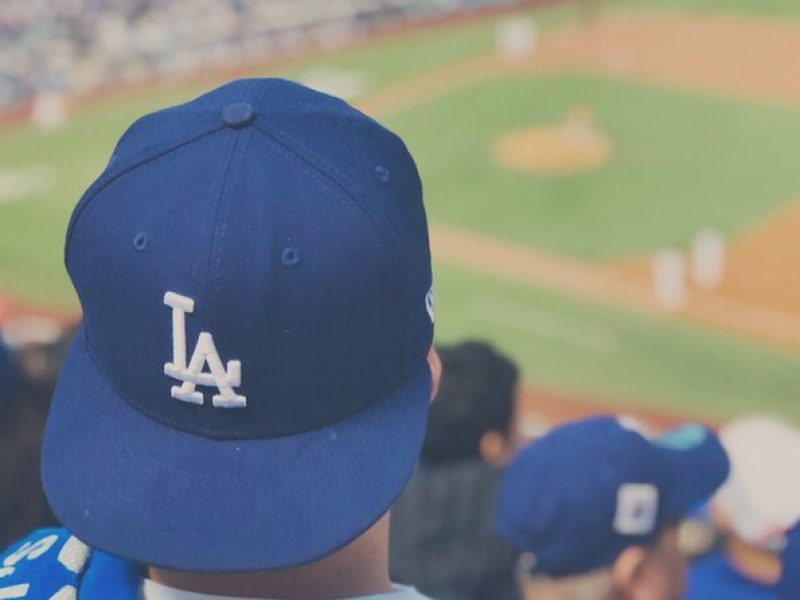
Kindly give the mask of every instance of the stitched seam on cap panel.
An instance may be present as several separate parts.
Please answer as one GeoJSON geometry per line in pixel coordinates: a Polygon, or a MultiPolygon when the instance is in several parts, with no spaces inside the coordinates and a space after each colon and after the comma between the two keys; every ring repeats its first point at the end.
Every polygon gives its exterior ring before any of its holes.
{"type": "MultiPolygon", "coordinates": [[[[257,124],[256,129],[286,149],[294,156],[331,182],[351,198],[372,223],[381,237],[388,246],[397,278],[404,282],[403,291],[405,297],[409,287],[409,281],[402,268],[402,257],[398,255],[395,242],[388,238],[386,228],[395,236],[399,235],[392,223],[384,219],[385,224],[378,222],[375,213],[367,208],[368,205],[360,199],[366,195],[336,168],[323,158],[302,143],[280,131],[257,124]],[[338,176],[345,180],[346,186],[333,175],[338,176]],[[318,163],[312,162],[311,157],[318,163]]],[[[404,350],[407,337],[407,310],[404,306],[401,322],[401,335],[404,342],[400,352],[399,361],[403,372],[405,361],[404,350]]]]}
{"type": "MultiPolygon", "coordinates": [[[[218,274],[214,270],[218,268],[221,259],[220,255],[215,257],[218,247],[222,244],[227,228],[227,220],[223,219],[224,223],[220,223],[223,209],[223,205],[231,206],[231,197],[226,192],[229,188],[233,188],[238,182],[241,171],[239,168],[231,177],[231,169],[238,155],[240,166],[243,161],[252,137],[252,129],[248,127],[243,131],[239,131],[226,171],[225,177],[221,189],[214,221],[214,226],[207,267],[204,295],[206,320],[208,319],[209,303],[209,293],[212,277],[216,279],[218,274]],[[240,137],[245,135],[244,142],[240,137]]],[[[265,93],[263,88],[256,96],[252,103],[258,107],[265,93]]],[[[251,93],[258,87],[256,81],[251,81],[247,91],[251,93]]],[[[253,112],[252,118],[257,119],[257,112],[253,112]]]]}
{"type": "Polygon", "coordinates": [[[120,171],[110,173],[106,172],[99,177],[82,196],[73,212],[68,226],[65,241],[64,262],[69,272],[69,264],[70,244],[79,220],[92,205],[92,201],[102,190],[122,176],[144,165],[224,128],[216,125],[213,129],[207,130],[189,139],[175,144],[151,154],[155,149],[148,148],[139,153],[135,153],[133,162],[124,167],[120,171]]]}
{"type": "MultiPolygon", "coordinates": [[[[392,142],[400,145],[410,157],[410,153],[407,147],[401,138],[396,134],[382,125],[377,121],[368,115],[345,103],[345,106],[351,109],[356,114],[345,112],[343,113],[328,109],[319,110],[307,108],[289,111],[279,110],[268,113],[270,120],[277,120],[276,118],[284,117],[295,118],[309,116],[322,116],[344,120],[351,124],[359,125],[364,119],[382,129],[386,138],[390,138],[392,142]]],[[[384,144],[386,139],[367,128],[362,128],[361,132],[371,140],[380,144],[384,144]]]]}
{"type": "Polygon", "coordinates": [[[208,325],[208,292],[211,279],[211,270],[217,239],[219,220],[222,205],[224,204],[225,194],[228,186],[232,165],[236,156],[242,140],[240,135],[234,134],[236,137],[226,166],[222,183],[217,200],[217,205],[213,222],[213,229],[211,239],[209,246],[206,270],[206,275],[203,290],[203,309],[206,322],[208,325]]]}
{"type": "MultiPolygon", "coordinates": [[[[278,143],[276,148],[281,150],[281,154],[286,160],[295,161],[303,171],[312,177],[322,177],[325,182],[330,182],[330,178],[312,165],[298,157],[297,153],[278,143]]],[[[272,438],[302,433],[330,425],[366,409],[375,404],[375,401],[359,406],[343,414],[334,416],[322,422],[322,424],[309,429],[300,430],[285,434],[271,435],[272,438]]],[[[399,383],[394,383],[381,393],[378,398],[382,399],[391,394],[407,382],[410,376],[427,360],[427,356],[423,356],[415,362],[410,370],[401,369],[399,383]]],[[[352,200],[352,196],[345,192],[345,200],[340,203],[344,209],[358,214],[360,218],[373,225],[377,231],[379,228],[366,211],[362,210],[358,202],[348,202],[347,199],[352,200]]],[[[399,279],[395,278],[395,285],[401,286],[399,279]]],[[[271,136],[267,136],[268,141],[276,142],[271,136]]],[[[342,192],[343,188],[336,185],[336,190],[342,192]]],[[[386,254],[391,258],[391,252],[385,250],[386,254]]],[[[241,432],[245,436],[250,436],[249,432],[241,432]]],[[[229,435],[240,435],[238,431],[229,435]]],[[[404,357],[400,356],[401,362],[404,357]]]]}

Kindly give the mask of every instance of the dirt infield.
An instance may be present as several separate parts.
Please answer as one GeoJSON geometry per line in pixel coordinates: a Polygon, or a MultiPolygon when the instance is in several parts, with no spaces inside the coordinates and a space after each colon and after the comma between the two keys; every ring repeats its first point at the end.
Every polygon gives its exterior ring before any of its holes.
{"type": "Polygon", "coordinates": [[[729,249],[727,260],[731,267],[725,275],[717,294],[744,302],[762,305],[789,312],[800,313],[800,277],[798,273],[800,260],[800,202],[795,202],[785,207],[757,226],[734,239],[729,249]]]}
{"type": "MultiPolygon", "coordinates": [[[[676,426],[697,418],[690,415],[686,415],[674,410],[660,410],[641,404],[625,404],[616,402],[610,399],[566,394],[536,388],[535,384],[527,384],[520,397],[521,427],[524,433],[530,436],[538,430],[545,429],[568,421],[593,415],[610,413],[631,416],[658,430],[676,426]]],[[[709,426],[716,427],[718,422],[706,422],[709,426]]]]}
{"type": "MultiPolygon", "coordinates": [[[[728,246],[725,259],[726,266],[720,286],[707,295],[712,297],[789,314],[800,314],[800,277],[796,277],[800,261],[800,245],[797,240],[800,235],[800,201],[796,201],[785,206],[754,227],[733,238],[728,246]]],[[[618,267],[648,282],[652,276],[651,258],[644,256],[637,256],[617,261],[618,267]]]]}
{"type": "Polygon", "coordinates": [[[698,91],[705,91],[743,98],[798,105],[800,101],[800,23],[732,16],[696,15],[642,15],[612,16],[579,26],[564,29],[544,38],[536,53],[522,66],[537,69],[572,69],[656,83],[698,91]]]}
{"type": "Polygon", "coordinates": [[[438,69],[382,89],[362,99],[358,106],[370,114],[385,116],[422,104],[442,95],[491,77],[509,73],[532,74],[569,71],[595,74],[741,98],[800,107],[800,23],[775,20],[719,15],[653,15],[631,14],[609,16],[558,30],[544,36],[527,59],[507,60],[490,53],[438,69]]]}
{"type": "Polygon", "coordinates": [[[563,122],[555,125],[539,125],[509,132],[495,141],[492,153],[496,161],[503,167],[514,170],[549,175],[570,175],[602,167],[610,160],[613,153],[613,144],[610,138],[596,127],[590,106],[578,105],[569,108],[563,122]]]}

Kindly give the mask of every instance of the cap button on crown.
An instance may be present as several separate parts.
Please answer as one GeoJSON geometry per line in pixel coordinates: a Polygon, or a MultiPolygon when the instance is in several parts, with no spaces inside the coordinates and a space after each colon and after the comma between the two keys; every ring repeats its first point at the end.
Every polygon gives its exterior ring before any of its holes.
{"type": "Polygon", "coordinates": [[[249,103],[243,102],[238,102],[227,105],[222,112],[223,122],[229,127],[238,129],[249,125],[252,121],[255,115],[253,108],[249,103]]]}

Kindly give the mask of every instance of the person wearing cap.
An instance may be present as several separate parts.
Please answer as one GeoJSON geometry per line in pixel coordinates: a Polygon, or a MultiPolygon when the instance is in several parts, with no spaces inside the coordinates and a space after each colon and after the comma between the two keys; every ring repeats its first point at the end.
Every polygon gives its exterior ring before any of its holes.
{"type": "Polygon", "coordinates": [[[731,476],[710,501],[708,511],[712,523],[719,532],[719,542],[713,551],[693,563],[689,571],[686,597],[690,600],[699,600],[711,597],[722,597],[734,600],[768,600],[776,597],[776,586],[781,576],[781,552],[786,542],[786,533],[800,517],[800,478],[788,465],[796,464],[800,459],[800,431],[782,420],[764,416],[747,416],[729,422],[720,429],[720,438],[730,458],[731,476]]]}
{"type": "Polygon", "coordinates": [[[70,331],[54,327],[50,336],[36,335],[35,320],[26,318],[21,318],[4,322],[0,335],[0,550],[34,528],[53,525],[57,522],[46,501],[40,478],[40,454],[46,419],[58,370],[70,339],[70,331]]]}
{"type": "Polygon", "coordinates": [[[526,599],[547,600],[673,600],[682,597],[685,563],[678,546],[678,523],[694,504],[707,498],[727,478],[728,457],[714,434],[703,426],[690,424],[651,440],[619,419],[601,415],[558,427],[521,451],[503,475],[498,501],[497,531],[522,552],[517,569],[521,595],[526,599]]]}
{"type": "Polygon", "coordinates": [[[0,408],[10,402],[18,385],[20,377],[19,368],[14,358],[12,358],[11,350],[5,342],[1,332],[0,333],[0,408]]]}
{"type": "Polygon", "coordinates": [[[518,430],[519,372],[514,362],[491,345],[483,341],[469,340],[456,344],[436,347],[442,363],[442,377],[436,400],[431,407],[419,468],[393,509],[390,540],[390,571],[395,581],[412,582],[421,591],[434,598],[452,600],[500,600],[517,597],[514,579],[515,552],[495,533],[494,523],[496,495],[502,468],[521,442],[518,430]]]}
{"type": "Polygon", "coordinates": [[[423,442],[428,408],[439,378],[438,359],[432,350],[434,307],[428,234],[420,180],[413,160],[400,138],[340,100],[278,78],[233,81],[189,102],[150,114],[135,122],[120,139],[104,172],[79,201],[68,227],[64,260],[83,307],[84,322],[67,358],[54,397],[44,441],[42,475],[48,499],[67,530],[43,531],[0,556],[0,597],[173,600],[228,598],[317,599],[363,597],[399,600],[422,598],[413,589],[394,586],[388,576],[389,510],[414,471],[423,442]]]}

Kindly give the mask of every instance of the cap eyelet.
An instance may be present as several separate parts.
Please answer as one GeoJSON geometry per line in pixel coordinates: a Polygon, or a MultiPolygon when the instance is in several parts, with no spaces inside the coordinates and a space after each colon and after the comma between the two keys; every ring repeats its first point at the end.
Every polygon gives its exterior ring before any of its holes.
{"type": "Polygon", "coordinates": [[[222,114],[223,121],[228,127],[236,129],[245,127],[251,123],[255,117],[255,113],[253,108],[249,103],[243,102],[237,102],[228,105],[223,109],[222,114]]]}
{"type": "Polygon", "coordinates": [[[389,169],[381,165],[377,165],[374,170],[376,177],[383,183],[389,183],[391,176],[389,169]]]}
{"type": "Polygon", "coordinates": [[[285,266],[290,267],[295,267],[301,263],[301,257],[299,252],[296,248],[290,247],[286,247],[283,251],[281,255],[281,261],[285,266]]]}
{"type": "Polygon", "coordinates": [[[149,239],[147,233],[143,231],[139,231],[135,236],[133,242],[134,246],[137,251],[143,251],[147,247],[149,239]]]}

